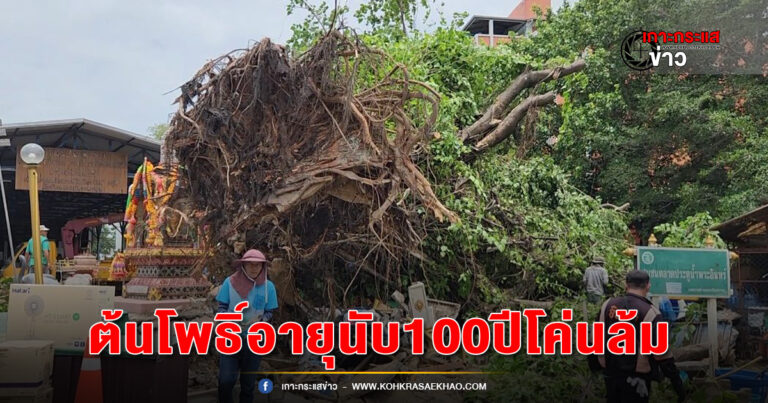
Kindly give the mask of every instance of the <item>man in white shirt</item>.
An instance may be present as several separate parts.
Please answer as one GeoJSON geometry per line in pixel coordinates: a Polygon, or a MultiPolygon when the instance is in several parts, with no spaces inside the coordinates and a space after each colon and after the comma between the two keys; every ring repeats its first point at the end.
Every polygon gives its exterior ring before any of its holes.
{"type": "Polygon", "coordinates": [[[585,271],[583,278],[587,294],[588,301],[593,304],[600,303],[605,293],[605,287],[608,283],[608,273],[604,266],[605,261],[603,257],[598,256],[593,258],[592,263],[585,271]]]}

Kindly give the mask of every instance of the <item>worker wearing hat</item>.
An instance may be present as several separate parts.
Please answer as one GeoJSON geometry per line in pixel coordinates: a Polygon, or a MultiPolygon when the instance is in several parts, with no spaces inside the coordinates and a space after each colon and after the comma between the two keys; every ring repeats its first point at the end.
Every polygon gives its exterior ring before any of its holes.
{"type": "MultiPolygon", "coordinates": [[[[219,305],[218,312],[234,312],[234,306],[243,301],[249,301],[249,308],[243,312],[244,318],[244,335],[250,323],[258,321],[270,321],[274,311],[278,308],[276,291],[272,282],[267,279],[267,274],[269,261],[261,251],[252,248],[246,252],[241,259],[236,260],[236,272],[225,279],[216,298],[219,305]]],[[[254,398],[254,389],[260,362],[260,356],[252,353],[245,342],[240,352],[234,355],[220,354],[220,362],[218,388],[219,402],[224,403],[229,403],[233,401],[233,389],[239,374],[241,387],[240,394],[240,403],[252,403],[254,398]]]]}
{"type": "Polygon", "coordinates": [[[608,273],[604,266],[605,262],[604,258],[600,256],[595,256],[592,260],[592,264],[585,270],[583,278],[587,294],[587,298],[590,303],[596,304],[600,302],[605,294],[604,286],[608,285],[608,273]]]}
{"type": "MultiPolygon", "coordinates": [[[[47,237],[49,229],[44,225],[40,225],[41,249],[42,249],[41,258],[43,273],[49,272],[48,264],[50,256],[50,248],[49,241],[47,237]]],[[[34,253],[33,240],[34,239],[30,238],[27,244],[25,255],[25,259],[27,260],[30,272],[34,270],[34,253]]]]}

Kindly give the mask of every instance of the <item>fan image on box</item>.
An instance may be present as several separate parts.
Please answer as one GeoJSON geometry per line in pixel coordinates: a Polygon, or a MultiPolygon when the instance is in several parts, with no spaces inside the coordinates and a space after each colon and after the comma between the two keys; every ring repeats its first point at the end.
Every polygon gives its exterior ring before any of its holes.
{"type": "Polygon", "coordinates": [[[32,326],[29,327],[29,331],[28,335],[29,339],[35,339],[36,318],[42,314],[45,308],[45,304],[43,300],[40,296],[36,295],[31,295],[27,297],[24,303],[24,310],[27,316],[31,318],[32,326]]]}

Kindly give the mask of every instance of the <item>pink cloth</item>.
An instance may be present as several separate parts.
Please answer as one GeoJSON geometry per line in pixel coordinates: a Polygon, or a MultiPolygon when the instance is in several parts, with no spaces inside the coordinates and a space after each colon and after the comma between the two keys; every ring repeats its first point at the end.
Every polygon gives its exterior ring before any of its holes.
{"type": "Polygon", "coordinates": [[[267,269],[265,266],[257,277],[253,279],[246,275],[243,267],[239,266],[234,274],[230,276],[230,284],[241,297],[245,299],[253,287],[257,285],[261,285],[265,284],[266,280],[267,269]]]}

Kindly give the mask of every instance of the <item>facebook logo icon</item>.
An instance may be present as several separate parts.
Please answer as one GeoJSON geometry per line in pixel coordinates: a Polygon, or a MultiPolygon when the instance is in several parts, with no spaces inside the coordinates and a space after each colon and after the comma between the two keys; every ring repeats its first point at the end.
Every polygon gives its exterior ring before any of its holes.
{"type": "Polygon", "coordinates": [[[258,387],[259,391],[263,394],[268,394],[272,391],[273,387],[273,383],[270,379],[264,378],[258,382],[258,387]]]}

